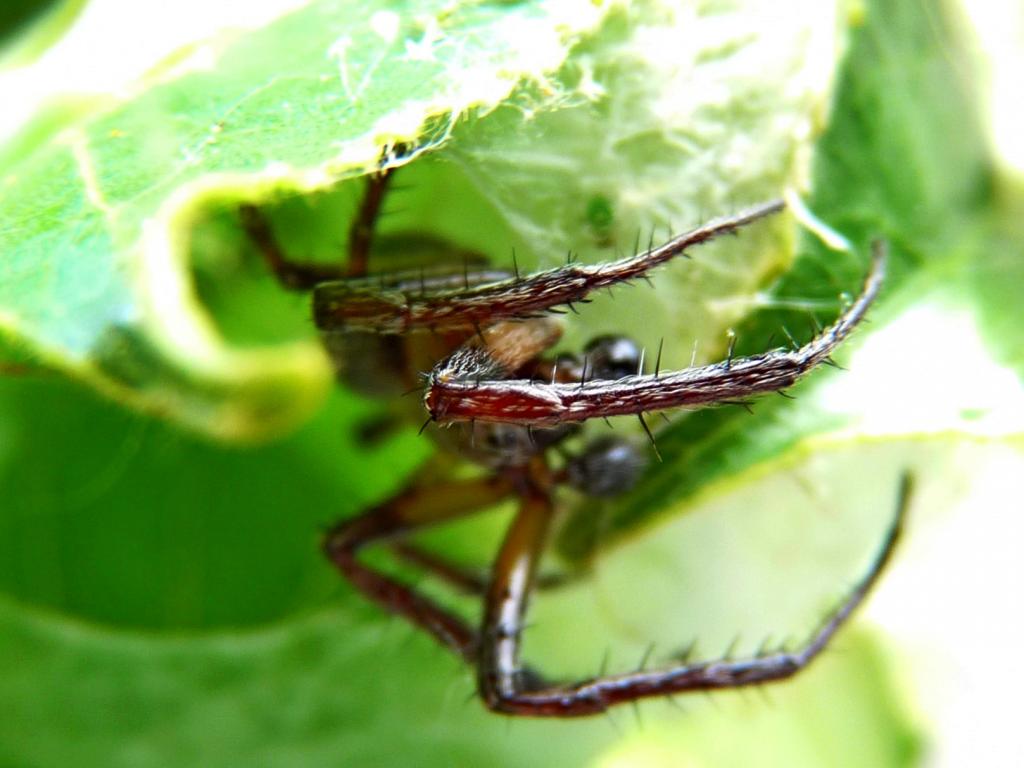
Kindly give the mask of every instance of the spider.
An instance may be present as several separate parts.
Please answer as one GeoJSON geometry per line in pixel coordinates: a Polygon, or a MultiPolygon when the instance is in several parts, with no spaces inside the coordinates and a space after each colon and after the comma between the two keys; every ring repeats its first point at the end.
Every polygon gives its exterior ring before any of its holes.
{"type": "Polygon", "coordinates": [[[674,372],[660,371],[660,350],[652,371],[646,372],[643,350],[629,338],[605,335],[590,342],[580,355],[546,355],[561,335],[559,319],[551,313],[584,301],[596,290],[646,277],[654,268],[715,237],[734,232],[784,208],[782,202],[769,202],[706,224],[631,257],[593,266],[575,264],[527,275],[490,268],[481,255],[450,248],[446,260],[415,269],[370,274],[369,265],[375,225],[393,170],[384,162],[367,180],[366,191],[349,232],[347,265],[299,262],[286,257],[258,208],[246,205],[240,209],[242,225],[279,281],[287,288],[312,292],[313,318],[342,381],[354,389],[380,398],[421,386],[429,431],[445,450],[486,468],[483,476],[414,482],[391,499],[332,528],[324,538],[323,552],[363,596],[415,625],[476,669],[478,692],[487,709],[510,715],[570,717],[601,713],[613,705],[676,693],[757,685],[792,677],[818,656],[876,583],[897,544],[910,493],[910,476],[902,479],[895,518],[871,567],[845,599],[797,650],[781,649],[738,660],[691,661],[685,653],[666,668],[600,676],[570,684],[555,684],[520,662],[520,645],[528,599],[538,583],[537,566],[556,512],[555,495],[561,485],[592,497],[614,496],[633,487],[646,465],[648,452],[626,437],[600,437],[572,455],[563,444],[588,419],[634,414],[654,445],[644,414],[668,409],[734,403],[761,393],[779,392],[825,361],[864,317],[882,286],[886,260],[884,243],[876,242],[862,290],[833,323],[805,345],[742,357],[674,372]],[[412,532],[480,511],[513,498],[519,507],[486,580],[402,540],[412,532]],[[389,541],[397,555],[462,590],[483,596],[482,621],[477,628],[416,589],[361,561],[359,552],[369,545],[389,541]]]}

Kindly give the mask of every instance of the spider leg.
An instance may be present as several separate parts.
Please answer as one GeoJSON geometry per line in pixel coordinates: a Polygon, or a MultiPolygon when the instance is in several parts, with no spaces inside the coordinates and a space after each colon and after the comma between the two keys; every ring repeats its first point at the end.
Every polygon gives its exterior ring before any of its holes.
{"type": "Polygon", "coordinates": [[[529,710],[514,708],[514,703],[523,695],[524,677],[534,680],[533,674],[524,676],[519,656],[523,626],[529,596],[533,590],[539,559],[544,548],[554,511],[550,495],[535,488],[529,488],[522,501],[516,517],[508,531],[494,564],[485,602],[478,662],[478,688],[487,706],[492,710],[527,715],[529,710]]]}
{"type": "Polygon", "coordinates": [[[265,216],[257,206],[245,204],[238,209],[243,229],[259,250],[271,271],[281,285],[292,290],[307,291],[320,282],[337,278],[346,275],[344,266],[324,263],[293,261],[284,254],[265,216]]]}
{"type": "Polygon", "coordinates": [[[598,265],[567,264],[562,267],[523,277],[517,275],[488,280],[487,274],[466,273],[462,286],[432,292],[416,291],[414,286],[387,291],[373,290],[373,286],[350,283],[321,287],[314,296],[316,325],[322,330],[363,330],[386,334],[402,334],[417,328],[428,328],[439,332],[484,326],[502,320],[531,317],[559,306],[583,301],[593,291],[646,276],[654,268],[684,254],[687,249],[738,229],[759,219],[781,211],[784,205],[781,201],[773,201],[749,209],[733,216],[718,219],[634,256],[598,265]]]}
{"type": "Polygon", "coordinates": [[[283,251],[264,214],[255,206],[247,204],[240,207],[239,212],[243,229],[259,250],[273,274],[285,288],[306,292],[320,283],[352,276],[365,275],[375,225],[392,169],[383,169],[368,176],[366,190],[355,219],[350,228],[348,239],[348,265],[342,265],[291,260],[283,251]]]}
{"type": "MultiPolygon", "coordinates": [[[[452,587],[466,594],[483,596],[487,592],[489,581],[487,574],[455,564],[440,556],[411,543],[400,541],[391,545],[392,551],[404,560],[437,577],[452,587]]],[[[560,587],[576,580],[580,574],[572,573],[550,573],[537,575],[536,588],[541,590],[560,587]]]]}
{"type": "Polygon", "coordinates": [[[361,562],[358,556],[361,549],[373,543],[479,511],[512,495],[516,490],[509,476],[497,475],[492,477],[453,481],[430,486],[409,488],[381,505],[355,518],[340,523],[327,534],[323,547],[327,557],[356,589],[388,611],[401,616],[422,629],[459,656],[471,662],[476,659],[477,633],[464,620],[408,586],[361,562]]]}
{"type": "Polygon", "coordinates": [[[424,399],[430,417],[441,425],[459,421],[506,422],[534,426],[551,426],[594,418],[739,401],[754,395],[784,389],[822,363],[829,362],[831,353],[858,325],[880,291],[885,271],[886,249],[882,240],[874,243],[872,263],[859,296],[843,312],[836,321],[808,343],[795,350],[777,349],[751,357],[736,357],[723,362],[675,372],[625,376],[617,379],[596,379],[576,384],[487,377],[489,367],[478,350],[462,347],[431,371],[424,399]]]}
{"type": "Polygon", "coordinates": [[[367,273],[369,257],[376,224],[387,187],[392,176],[393,168],[384,168],[368,176],[366,190],[356,216],[351,225],[348,236],[348,267],[346,273],[350,276],[362,276],[367,273]]]}
{"type": "Polygon", "coordinates": [[[483,594],[487,587],[486,575],[448,560],[415,544],[399,540],[391,545],[392,552],[403,560],[436,577],[462,593],[473,595],[483,594]]]}
{"type": "MultiPolygon", "coordinates": [[[[558,471],[549,474],[550,485],[567,485],[593,498],[608,498],[627,492],[636,484],[647,464],[646,457],[630,439],[604,436],[590,441],[583,450],[573,455],[566,455],[566,464],[558,471]]],[[[452,563],[438,555],[405,541],[398,541],[391,546],[395,554],[423,570],[432,573],[456,589],[465,593],[483,595],[487,592],[489,580],[479,572],[452,563]]],[[[540,590],[558,587],[576,580],[583,574],[582,568],[567,572],[541,573],[534,579],[536,588],[540,590]]]]}
{"type": "Polygon", "coordinates": [[[496,560],[482,629],[478,681],[484,701],[491,710],[508,714],[532,716],[571,717],[600,713],[617,704],[678,693],[742,687],[783,680],[806,668],[827,646],[833,637],[866,597],[891,558],[902,530],[912,491],[912,477],[907,473],[901,480],[895,518],[873,563],[854,589],[797,650],[766,653],[742,660],[725,659],[680,664],[661,669],[598,677],[569,685],[547,685],[519,666],[522,625],[533,576],[551,516],[550,501],[540,494],[525,500],[496,560]]]}

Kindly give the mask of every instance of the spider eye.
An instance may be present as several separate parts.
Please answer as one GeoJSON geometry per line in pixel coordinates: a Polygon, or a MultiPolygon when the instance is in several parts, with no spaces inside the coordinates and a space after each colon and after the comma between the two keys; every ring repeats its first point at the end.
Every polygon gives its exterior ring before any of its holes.
{"type": "Polygon", "coordinates": [[[566,466],[566,473],[570,485],[585,494],[596,497],[608,497],[624,493],[633,488],[643,473],[647,465],[647,458],[633,442],[618,437],[605,437],[590,443],[582,453],[569,459],[566,466]]]}
{"type": "Polygon", "coordinates": [[[593,378],[614,380],[639,373],[642,350],[634,340],[624,336],[608,335],[592,339],[584,349],[587,362],[588,376],[593,378]]]}

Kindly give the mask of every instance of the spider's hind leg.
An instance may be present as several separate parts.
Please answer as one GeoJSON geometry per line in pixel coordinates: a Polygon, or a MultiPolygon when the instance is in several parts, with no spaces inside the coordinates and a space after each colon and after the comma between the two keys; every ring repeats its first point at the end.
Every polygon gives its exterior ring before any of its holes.
{"type": "MultiPolygon", "coordinates": [[[[392,544],[392,551],[405,561],[433,575],[453,588],[466,594],[483,596],[487,592],[489,581],[487,573],[468,568],[452,562],[443,557],[409,542],[399,541],[392,544]]],[[[543,590],[561,587],[573,582],[583,574],[575,572],[551,572],[537,575],[535,587],[539,590],[543,590]]]]}
{"type": "Polygon", "coordinates": [[[377,507],[359,516],[336,525],[326,536],[323,547],[327,557],[357,590],[389,612],[400,616],[424,630],[442,644],[467,661],[475,661],[477,634],[463,619],[439,605],[413,588],[360,561],[359,552],[369,544],[399,537],[422,528],[452,520],[484,509],[512,495],[515,491],[513,482],[503,474],[490,477],[451,481],[423,487],[414,485],[377,507]]]}
{"type": "Polygon", "coordinates": [[[488,596],[480,639],[478,682],[483,699],[489,708],[500,713],[528,716],[571,717],[598,714],[617,704],[678,693],[743,687],[787,679],[805,668],[820,654],[869,593],[892,556],[901,533],[912,491],[912,477],[905,474],[901,480],[895,517],[878,555],[854,589],[797,650],[760,654],[752,658],[690,662],[685,659],[667,668],[609,676],[601,676],[567,685],[551,685],[522,670],[519,657],[522,630],[532,578],[546,536],[552,512],[549,499],[539,493],[526,497],[496,560],[488,596]]]}
{"type": "MultiPolygon", "coordinates": [[[[649,462],[646,454],[633,440],[615,436],[603,436],[591,441],[579,452],[567,456],[564,466],[558,471],[551,474],[552,483],[567,485],[593,499],[614,497],[631,490],[641,477],[649,462]]],[[[393,543],[392,548],[396,555],[427,572],[431,573],[459,591],[469,594],[486,595],[490,581],[486,575],[453,563],[441,556],[403,540],[393,543]]],[[[542,572],[534,577],[534,586],[539,590],[561,587],[583,576],[583,570],[542,572]]],[[[542,430],[535,438],[541,441],[545,436],[542,430]]],[[[553,440],[560,441],[560,436],[553,436],[553,440]]]]}

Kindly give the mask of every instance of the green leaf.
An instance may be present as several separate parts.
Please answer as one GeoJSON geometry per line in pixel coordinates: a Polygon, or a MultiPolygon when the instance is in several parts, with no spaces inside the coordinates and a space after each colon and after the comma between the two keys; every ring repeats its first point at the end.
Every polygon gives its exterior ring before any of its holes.
{"type": "MultiPolygon", "coordinates": [[[[257,437],[294,425],[320,404],[330,376],[321,352],[309,341],[258,349],[228,346],[192,292],[185,261],[189,233],[201,210],[279,192],[316,189],[376,167],[383,142],[403,141],[419,147],[439,138],[431,134],[474,110],[494,109],[523,79],[542,78],[561,64],[569,42],[601,20],[602,9],[589,3],[476,6],[450,11],[444,2],[409,2],[400,15],[387,7],[322,0],[248,33],[223,33],[172,56],[137,84],[128,100],[107,96],[70,110],[52,109],[24,129],[16,142],[21,152],[6,155],[0,194],[0,250],[6,255],[0,270],[0,323],[19,345],[28,345],[42,363],[65,370],[126,402],[224,437],[257,437]]],[[[557,94],[553,93],[536,108],[547,109],[557,94]]]]}
{"type": "Polygon", "coordinates": [[[73,22],[84,6],[86,0],[10,0],[0,8],[0,70],[14,66],[24,66],[35,59],[59,38],[73,22]]]}
{"type": "MultiPolygon", "coordinates": [[[[0,381],[0,763],[101,764],[560,764],[652,759],[648,748],[710,764],[913,764],[920,748],[884,647],[843,635],[844,654],[826,655],[801,679],[775,693],[777,714],[728,694],[724,714],[689,699],[683,716],[666,704],[642,705],[643,731],[631,724],[629,712],[601,721],[513,724],[482,713],[458,664],[400,622],[388,622],[335,577],[318,555],[316,527],[368,508],[400,485],[431,448],[409,432],[369,450],[353,437],[376,405],[340,392],[297,434],[270,447],[244,450],[211,446],[160,421],[125,411],[63,381],[0,381]]],[[[443,150],[419,158],[399,172],[409,185],[383,232],[427,231],[509,261],[502,251],[516,247],[524,266],[555,263],[570,246],[594,261],[630,248],[638,228],[677,227],[799,181],[835,46],[817,60],[787,37],[758,46],[765,19],[703,5],[694,18],[610,17],[558,73],[494,100],[503,104],[478,120],[457,124],[443,150]],[[681,92],[717,95],[667,122],[641,92],[661,83],[639,53],[694,57],[693,78],[681,92]],[[821,80],[793,89],[808,62],[821,80]],[[582,98],[595,84],[614,84],[605,98],[582,98]]],[[[744,653],[769,635],[799,639],[865,566],[893,505],[892,491],[909,453],[927,453],[918,470],[938,476],[950,457],[932,445],[870,444],[828,397],[805,390],[794,406],[693,416],[658,438],[667,459],[633,498],[614,505],[610,539],[588,579],[537,598],[526,655],[559,678],[592,675],[611,648],[613,669],[631,669],[655,640],[655,661],[696,637],[702,656],[722,654],[739,632],[744,653]]],[[[322,361],[309,370],[282,363],[282,344],[307,333],[303,300],[283,295],[243,253],[232,211],[239,200],[290,195],[313,184],[298,168],[323,170],[321,157],[269,179],[262,164],[275,153],[326,152],[317,142],[338,115],[325,111],[309,130],[302,120],[281,120],[281,100],[313,110],[319,103],[279,98],[246,105],[251,122],[225,122],[221,135],[255,187],[198,174],[161,217],[153,251],[128,238],[111,243],[117,255],[79,251],[94,267],[106,267],[81,284],[65,276],[83,325],[49,315],[63,311],[59,291],[0,294],[35,323],[17,340],[90,382],[114,382],[116,397],[219,434],[252,434],[292,423],[314,405],[322,361]],[[152,299],[120,272],[152,269],[152,255],[176,239],[164,255],[173,280],[182,280],[187,252],[195,262],[196,297],[186,289],[172,312],[131,316],[112,338],[104,290],[135,309],[152,299]],[[201,355],[185,355],[173,341],[198,323],[205,332],[187,349],[210,352],[228,380],[201,355]],[[272,344],[258,361],[246,349],[272,344]]],[[[951,122],[923,128],[933,109],[948,121],[974,108],[945,91],[938,106],[917,79],[916,58],[954,57],[946,41],[924,33],[916,3],[879,4],[857,32],[828,134],[819,145],[813,208],[862,245],[879,230],[896,244],[887,302],[873,315],[876,329],[976,255],[988,231],[973,228],[985,198],[985,155],[972,130],[951,122]],[[889,164],[906,157],[952,163],[956,177],[928,169],[902,174],[889,164]],[[972,237],[956,240],[958,206],[972,237]],[[952,135],[967,137],[963,147],[943,144],[952,135]],[[927,153],[912,144],[921,135],[931,143],[927,153]]],[[[654,299],[641,285],[589,310],[571,332],[568,346],[597,331],[629,328],[652,346],[664,332],[678,361],[700,340],[700,353],[713,358],[725,344],[725,328],[738,323],[789,263],[791,236],[784,221],[659,275],[654,299]]],[[[795,313],[755,316],[739,329],[743,349],[762,350],[783,321],[806,334],[808,302],[826,319],[858,282],[861,256],[837,257],[809,243],[774,298],[795,313]]],[[[291,253],[329,258],[349,217],[359,184],[344,184],[332,193],[276,201],[270,212],[291,253]]],[[[87,137],[120,109],[141,126],[154,100],[183,98],[190,109],[216,72],[185,75],[144,88],[137,105],[83,105],[87,137]]],[[[481,561],[491,553],[502,515],[442,532],[447,549],[481,561]]],[[[281,26],[307,17],[301,12],[235,44],[262,51],[254,39],[281,53],[281,26]]],[[[58,157],[61,120],[22,145],[58,157]]],[[[313,60],[297,45],[272,63],[280,70],[313,60]]],[[[30,288],[61,273],[37,268],[13,275],[30,288]]],[[[484,17],[527,10],[517,5],[473,6],[484,17]]],[[[8,169],[35,164],[36,150],[5,157],[8,169]]],[[[991,342],[1007,353],[1016,344],[1019,327],[991,342]]],[[[139,153],[128,164],[145,181],[153,170],[139,153]]],[[[837,29],[793,7],[820,34],[837,29]]],[[[977,295],[991,297],[1001,288],[995,274],[977,295]]],[[[90,233],[87,200],[75,236],[90,233]]],[[[352,175],[377,162],[375,143],[352,175]]],[[[196,122],[203,141],[218,118],[196,122]]],[[[791,25],[795,39],[822,39],[791,25]]]]}
{"type": "Polygon", "coordinates": [[[643,727],[600,720],[508,723],[464,702],[473,685],[448,659],[439,664],[435,649],[421,638],[410,639],[363,612],[310,617],[256,633],[224,633],[197,638],[164,638],[108,632],[29,615],[0,601],[0,667],[6,715],[0,723],[0,760],[15,765],[151,766],[256,764],[271,767],[317,764],[398,765],[414,756],[417,766],[483,765],[552,766],[599,764],[678,764],[741,765],[756,754],[760,765],[914,765],[920,742],[897,703],[884,656],[863,638],[849,644],[846,653],[792,687],[771,694],[775,709],[730,695],[691,704],[685,716],[664,707],[643,727]],[[839,690],[843,691],[842,707],[833,706],[839,690]],[[660,750],[661,762],[654,762],[651,751],[660,750]]]}

